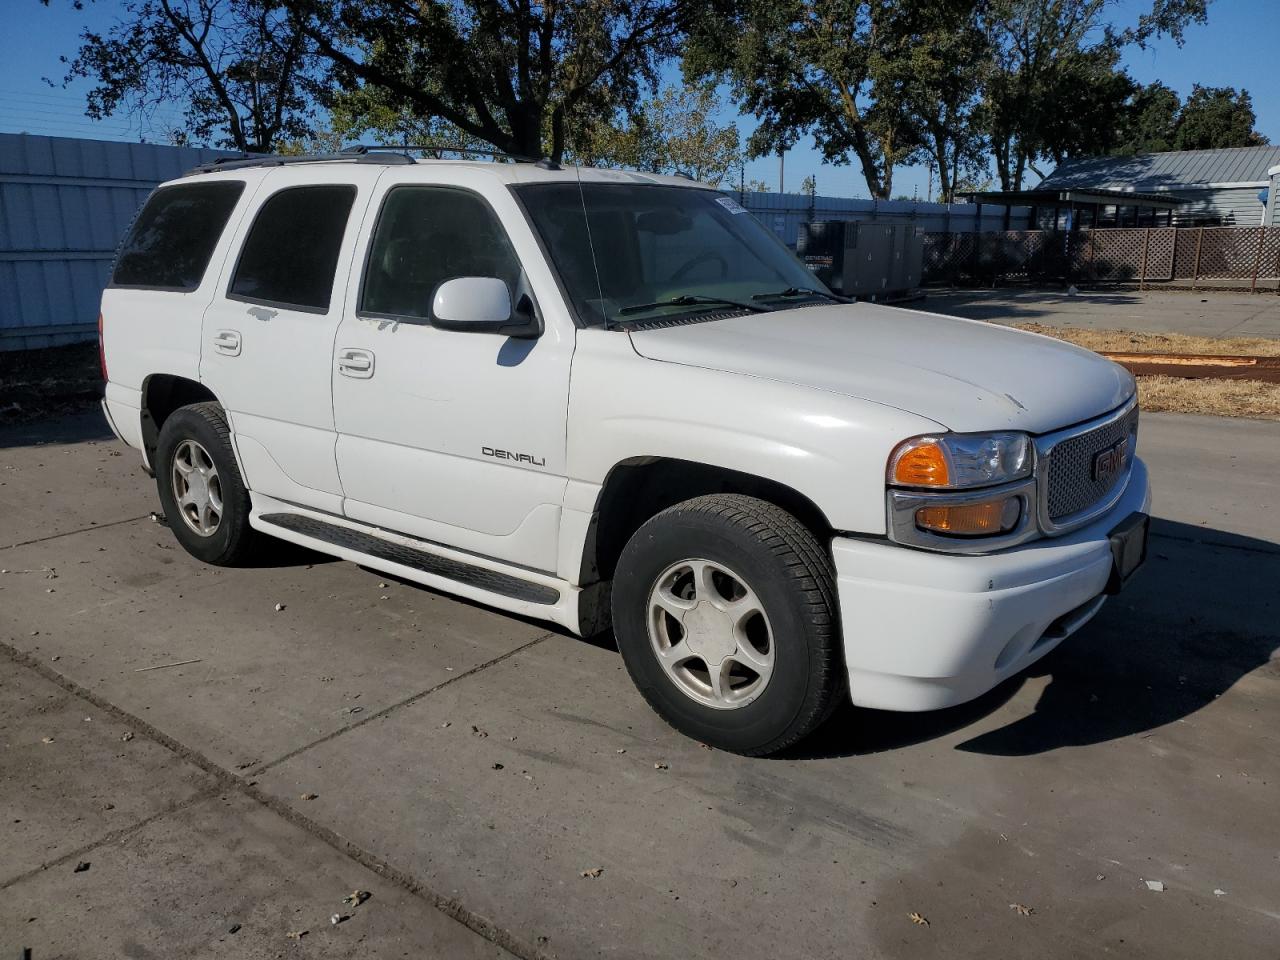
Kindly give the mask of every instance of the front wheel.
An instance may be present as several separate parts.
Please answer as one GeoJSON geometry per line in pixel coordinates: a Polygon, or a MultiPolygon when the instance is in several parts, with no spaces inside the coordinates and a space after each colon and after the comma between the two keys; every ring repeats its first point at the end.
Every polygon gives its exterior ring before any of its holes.
{"type": "Polygon", "coordinates": [[[188,553],[210,564],[229,566],[240,565],[248,559],[254,546],[255,535],[249,525],[250,500],[232,450],[229,429],[221,406],[211,401],[179,408],[165,420],[158,438],[155,471],[160,500],[171,531],[188,553]]]}
{"type": "Polygon", "coordinates": [[[761,756],[779,752],[815,730],[831,712],[844,688],[833,575],[829,559],[812,533],[780,507],[748,496],[722,494],[696,498],[672,507],[647,521],[628,542],[619,560],[613,586],[613,617],[619,648],[632,679],[651,706],[676,729],[707,744],[746,755],[761,756]]]}

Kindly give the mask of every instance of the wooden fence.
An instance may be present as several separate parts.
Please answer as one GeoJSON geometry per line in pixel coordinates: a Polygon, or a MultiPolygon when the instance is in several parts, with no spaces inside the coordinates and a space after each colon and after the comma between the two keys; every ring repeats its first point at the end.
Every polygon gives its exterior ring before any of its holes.
{"type": "Polygon", "coordinates": [[[1155,228],[1086,229],[1072,232],[1018,231],[984,233],[926,233],[924,237],[924,281],[967,284],[1022,280],[1052,282],[1175,282],[1195,285],[1201,281],[1235,281],[1256,291],[1259,281],[1280,280],[1280,228],[1244,227],[1155,228]]]}

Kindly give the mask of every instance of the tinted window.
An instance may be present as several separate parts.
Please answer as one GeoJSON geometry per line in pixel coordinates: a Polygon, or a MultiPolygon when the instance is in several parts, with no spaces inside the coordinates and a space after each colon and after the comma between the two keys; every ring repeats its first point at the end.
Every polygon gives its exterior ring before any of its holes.
{"type": "Polygon", "coordinates": [[[831,298],[824,286],[778,239],[732,198],[706,189],[655,185],[565,182],[516,187],[580,318],[589,323],[674,317],[676,308],[686,313],[723,311],[724,304],[663,303],[687,297],[723,298],[743,303],[773,305],[831,298]]]}
{"type": "Polygon", "coordinates": [[[112,285],[192,290],[199,286],[217,242],[244,187],[241,181],[223,181],[167,187],[153,193],[135,220],[121,248],[112,277],[112,285]]]}
{"type": "Polygon", "coordinates": [[[506,282],[514,303],[521,272],[519,262],[496,215],[484,200],[470,192],[450,188],[398,187],[389,192],[383,206],[371,245],[360,309],[365,313],[420,319],[428,319],[430,303],[436,287],[445,280],[465,276],[496,277],[506,282]]]}
{"type": "Polygon", "coordinates": [[[347,184],[288,188],[273,195],[262,205],[246,238],[228,294],[234,298],[276,303],[322,312],[328,309],[341,244],[356,192],[355,187],[347,184]]]}

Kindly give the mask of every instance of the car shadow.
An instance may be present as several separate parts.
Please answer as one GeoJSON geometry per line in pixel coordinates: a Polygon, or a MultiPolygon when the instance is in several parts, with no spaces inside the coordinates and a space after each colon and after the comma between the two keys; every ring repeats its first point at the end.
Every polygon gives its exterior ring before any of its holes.
{"type": "Polygon", "coordinates": [[[1123,593],[1110,599],[1096,618],[1035,665],[968,704],[932,713],[900,714],[842,706],[824,727],[786,756],[794,760],[871,754],[974,730],[953,749],[992,756],[1021,756],[1141,735],[1189,716],[1228,691],[1243,677],[1258,670],[1280,671],[1280,544],[1233,533],[1157,519],[1153,524],[1148,564],[1123,593]],[[1009,702],[1032,677],[1049,679],[1031,712],[1009,702]],[[995,715],[1008,721],[990,729],[995,715]]]}

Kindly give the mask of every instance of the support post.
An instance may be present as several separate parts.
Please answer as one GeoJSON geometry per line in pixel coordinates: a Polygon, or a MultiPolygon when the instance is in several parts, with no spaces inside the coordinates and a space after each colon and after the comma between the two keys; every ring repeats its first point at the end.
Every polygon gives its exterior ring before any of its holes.
{"type": "Polygon", "coordinates": [[[1192,291],[1196,290],[1200,271],[1202,246],[1204,227],[1202,226],[1197,229],[1197,234],[1195,254],[1195,261],[1193,271],[1193,278],[1192,291]]]}
{"type": "Polygon", "coordinates": [[[1253,270],[1250,290],[1251,294],[1256,292],[1256,287],[1261,260],[1265,242],[1266,232],[1266,227],[1258,227],[1259,237],[1253,270]]]}
{"type": "Polygon", "coordinates": [[[1140,270],[1140,291],[1145,290],[1146,271],[1148,259],[1151,229],[1150,227],[1144,229],[1144,244],[1140,270]]]}

